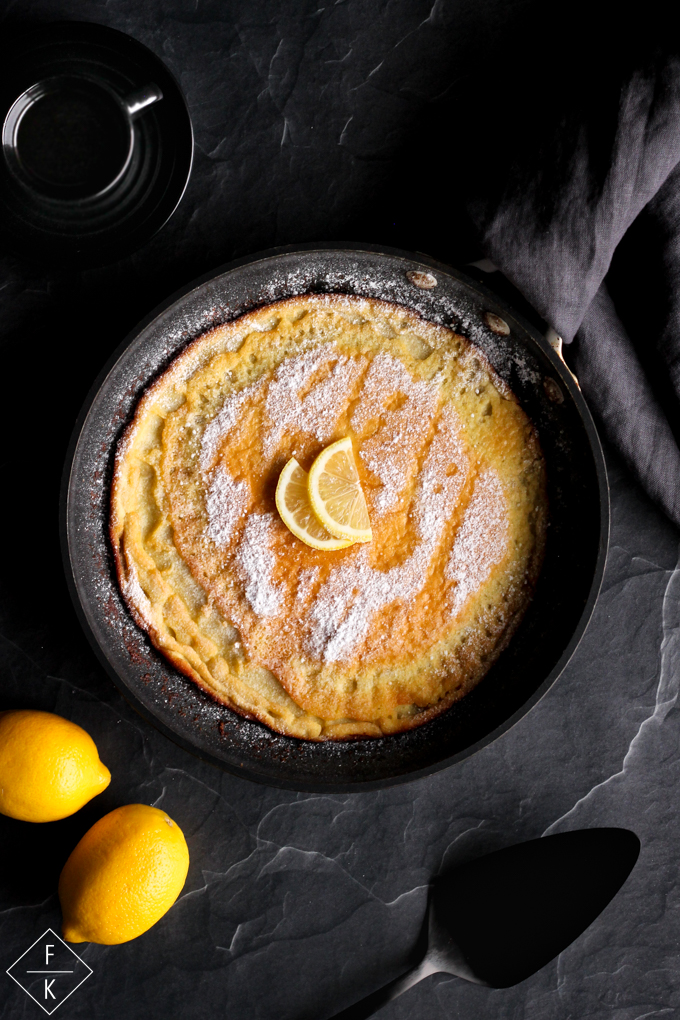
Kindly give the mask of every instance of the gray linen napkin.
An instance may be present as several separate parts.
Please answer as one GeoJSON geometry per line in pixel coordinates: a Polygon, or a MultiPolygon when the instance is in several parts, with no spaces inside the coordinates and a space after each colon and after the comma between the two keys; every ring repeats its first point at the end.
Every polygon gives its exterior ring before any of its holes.
{"type": "Polygon", "coordinates": [[[554,20],[532,28],[532,46],[553,42],[548,65],[517,68],[518,49],[490,75],[483,132],[503,158],[473,158],[469,161],[467,210],[477,231],[482,250],[570,347],[565,353],[605,434],[647,490],[676,524],[680,525],[680,133],[680,58],[674,33],[653,6],[617,32],[610,27],[625,18],[621,7],[603,28],[583,38],[584,8],[576,8],[568,30],[559,35],[554,20]]]}

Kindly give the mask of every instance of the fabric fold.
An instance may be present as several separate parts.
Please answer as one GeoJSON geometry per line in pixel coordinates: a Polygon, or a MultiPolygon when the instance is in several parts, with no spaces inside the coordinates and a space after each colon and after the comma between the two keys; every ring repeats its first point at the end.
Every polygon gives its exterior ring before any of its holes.
{"type": "Polygon", "coordinates": [[[606,436],[653,498],[680,527],[680,147],[680,51],[661,19],[653,31],[641,32],[639,46],[630,26],[620,48],[600,29],[582,43],[574,27],[571,37],[575,54],[582,53],[581,74],[568,81],[541,81],[521,71],[512,79],[505,65],[486,88],[497,97],[482,131],[494,139],[505,160],[471,159],[468,173],[466,209],[477,231],[481,249],[567,344],[578,338],[568,356],[606,436]],[[654,228],[637,233],[653,250],[627,243],[641,217],[654,228]],[[655,263],[653,306],[641,280],[650,279],[650,264],[655,263]]]}
{"type": "Polygon", "coordinates": [[[570,358],[585,397],[595,412],[605,436],[618,450],[629,467],[652,497],[673,521],[680,524],[680,486],[670,483],[680,478],[680,452],[667,419],[660,407],[631,340],[619,318],[604,284],[587,309],[570,358]]]}

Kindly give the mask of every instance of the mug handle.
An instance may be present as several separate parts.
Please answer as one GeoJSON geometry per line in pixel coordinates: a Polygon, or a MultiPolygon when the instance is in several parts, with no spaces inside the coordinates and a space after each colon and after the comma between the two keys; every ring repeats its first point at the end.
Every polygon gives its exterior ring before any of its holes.
{"type": "Polygon", "coordinates": [[[134,119],[138,114],[149,106],[157,102],[163,98],[163,93],[159,86],[153,83],[149,83],[141,88],[129,94],[122,99],[130,118],[134,119]]]}

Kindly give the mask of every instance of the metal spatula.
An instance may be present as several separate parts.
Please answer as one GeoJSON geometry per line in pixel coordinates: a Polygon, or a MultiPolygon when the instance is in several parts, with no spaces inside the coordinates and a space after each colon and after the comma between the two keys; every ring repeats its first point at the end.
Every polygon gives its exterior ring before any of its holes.
{"type": "Polygon", "coordinates": [[[423,960],[411,971],[334,1016],[331,1020],[363,1020],[431,974],[443,972],[486,987],[505,988],[524,980],[556,957],[593,922],[623,884],[637,860],[641,843],[631,831],[615,828],[593,828],[558,834],[508,847],[456,868],[436,881],[430,898],[428,948],[423,960]]]}

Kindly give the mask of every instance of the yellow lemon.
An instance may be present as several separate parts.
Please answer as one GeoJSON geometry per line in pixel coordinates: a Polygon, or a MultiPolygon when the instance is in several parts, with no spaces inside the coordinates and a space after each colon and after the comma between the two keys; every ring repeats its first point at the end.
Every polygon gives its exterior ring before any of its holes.
{"type": "Polygon", "coordinates": [[[318,455],[309,472],[308,485],[309,497],[314,514],[326,530],[335,537],[353,542],[371,542],[372,532],[366,503],[357,470],[350,437],[346,437],[330,445],[318,455]]]}
{"type": "Polygon", "coordinates": [[[164,811],[144,804],[132,804],[115,809],[92,826],[73,850],[61,873],[58,890],[63,914],[63,938],[71,943],[87,941],[108,945],[123,943],[137,937],[153,926],[172,906],[184,885],[189,865],[189,853],[182,831],[164,811]]]}
{"type": "Polygon", "coordinates": [[[52,713],[34,710],[11,710],[0,712],[0,812],[13,818],[34,822],[49,822],[72,815],[110,784],[111,773],[99,759],[97,748],[89,734],[78,725],[52,713]]]}
{"type": "Polygon", "coordinates": [[[277,508],[282,519],[290,531],[298,538],[312,548],[326,550],[338,550],[353,544],[351,539],[339,539],[334,537],[320,524],[311,507],[308,492],[308,476],[295,458],[291,458],[282,471],[277,484],[275,498],[277,508]]]}

